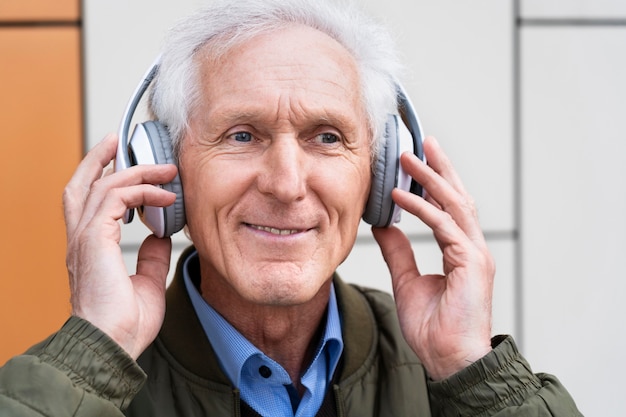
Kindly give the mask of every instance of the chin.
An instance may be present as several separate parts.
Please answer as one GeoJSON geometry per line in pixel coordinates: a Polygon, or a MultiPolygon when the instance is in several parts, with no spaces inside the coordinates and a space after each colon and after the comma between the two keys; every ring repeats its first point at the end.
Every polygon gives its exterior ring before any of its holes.
{"type": "Polygon", "coordinates": [[[309,275],[300,273],[296,275],[292,274],[275,274],[267,275],[262,277],[258,276],[253,282],[248,282],[245,292],[248,293],[244,297],[258,305],[285,306],[293,306],[305,304],[311,301],[319,295],[321,290],[329,286],[331,276],[324,280],[308,278],[309,275]]]}

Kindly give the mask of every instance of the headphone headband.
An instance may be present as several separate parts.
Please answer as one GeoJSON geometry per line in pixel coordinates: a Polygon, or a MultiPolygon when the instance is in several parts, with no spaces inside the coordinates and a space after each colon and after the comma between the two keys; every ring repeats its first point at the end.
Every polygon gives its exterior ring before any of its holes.
{"type": "Polygon", "coordinates": [[[141,99],[158,72],[160,64],[160,55],[153,63],[144,75],[127,104],[127,106],[123,115],[119,130],[119,137],[117,155],[117,159],[122,158],[122,167],[127,168],[131,166],[128,150],[129,134],[131,121],[141,99]]]}

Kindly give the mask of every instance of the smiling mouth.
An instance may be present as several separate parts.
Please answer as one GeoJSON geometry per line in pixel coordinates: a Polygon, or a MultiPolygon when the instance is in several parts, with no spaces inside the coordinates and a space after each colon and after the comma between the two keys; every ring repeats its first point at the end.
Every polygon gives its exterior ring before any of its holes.
{"type": "Polygon", "coordinates": [[[250,224],[246,224],[250,227],[256,230],[262,231],[270,233],[274,235],[280,235],[282,236],[287,235],[291,235],[302,232],[304,230],[298,229],[280,229],[266,226],[262,226],[250,224]]]}

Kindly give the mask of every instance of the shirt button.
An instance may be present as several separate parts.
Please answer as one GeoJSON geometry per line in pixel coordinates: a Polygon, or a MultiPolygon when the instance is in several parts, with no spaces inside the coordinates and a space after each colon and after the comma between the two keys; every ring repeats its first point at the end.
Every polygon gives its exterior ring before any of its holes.
{"type": "Polygon", "coordinates": [[[272,372],[269,367],[268,367],[264,365],[260,367],[259,368],[259,373],[262,377],[267,379],[268,378],[272,375],[272,372]]]}

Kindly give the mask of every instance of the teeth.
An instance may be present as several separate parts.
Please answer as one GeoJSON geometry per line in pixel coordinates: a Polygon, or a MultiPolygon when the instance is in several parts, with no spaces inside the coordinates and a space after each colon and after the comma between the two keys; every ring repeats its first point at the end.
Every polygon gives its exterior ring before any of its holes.
{"type": "Polygon", "coordinates": [[[281,229],[273,228],[265,226],[249,225],[254,229],[263,231],[276,235],[289,235],[294,234],[299,232],[299,230],[293,229],[281,229]]]}

